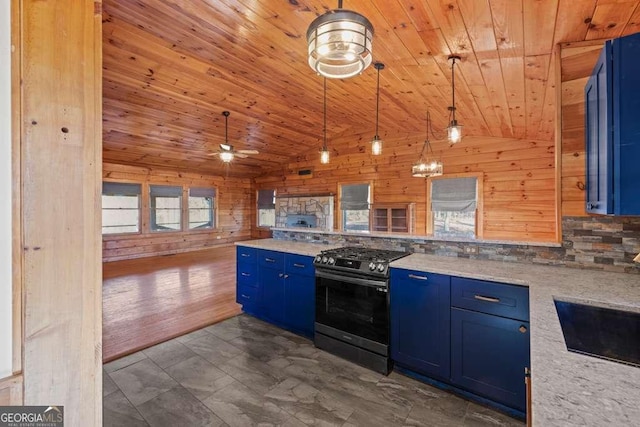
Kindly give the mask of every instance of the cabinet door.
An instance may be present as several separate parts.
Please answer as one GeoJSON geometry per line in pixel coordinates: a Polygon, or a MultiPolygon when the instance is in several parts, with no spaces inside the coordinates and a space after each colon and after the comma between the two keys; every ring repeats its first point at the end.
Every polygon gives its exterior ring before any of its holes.
{"type": "Polygon", "coordinates": [[[524,368],[530,366],[529,345],[529,323],[452,307],[451,312],[451,377],[452,383],[511,407],[525,411],[526,393],[524,379],[524,368]]]}
{"type": "Polygon", "coordinates": [[[284,278],[284,273],[283,269],[269,268],[261,266],[259,270],[260,280],[262,291],[263,313],[268,320],[281,324],[284,322],[284,307],[285,303],[284,278]]]}
{"type": "Polygon", "coordinates": [[[590,213],[608,214],[612,212],[612,199],[613,195],[611,173],[613,172],[612,161],[613,125],[610,121],[612,116],[611,111],[612,105],[611,96],[611,43],[606,43],[604,48],[585,87],[585,111],[586,171],[586,190],[587,198],[586,211],[590,213]]]}
{"type": "Polygon", "coordinates": [[[393,360],[417,372],[447,380],[450,375],[450,276],[399,269],[392,269],[390,283],[391,353],[393,360]]]}
{"type": "Polygon", "coordinates": [[[302,334],[308,337],[312,337],[314,332],[315,309],[314,305],[315,297],[315,278],[312,276],[294,273],[287,273],[285,281],[285,318],[286,325],[294,331],[302,334]]]}

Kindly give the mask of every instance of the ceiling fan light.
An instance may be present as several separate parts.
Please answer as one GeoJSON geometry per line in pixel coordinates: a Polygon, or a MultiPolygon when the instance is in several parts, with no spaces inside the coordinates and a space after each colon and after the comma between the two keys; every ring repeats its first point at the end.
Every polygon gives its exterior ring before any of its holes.
{"type": "Polygon", "coordinates": [[[356,12],[342,9],[338,9],[329,11],[318,17],[311,23],[307,32],[308,52],[308,62],[311,68],[323,77],[340,79],[352,77],[363,72],[372,63],[372,40],[374,32],[373,27],[368,19],[356,12]]]}
{"type": "Polygon", "coordinates": [[[230,163],[234,158],[234,153],[225,151],[220,153],[220,159],[225,163],[230,163]]]}

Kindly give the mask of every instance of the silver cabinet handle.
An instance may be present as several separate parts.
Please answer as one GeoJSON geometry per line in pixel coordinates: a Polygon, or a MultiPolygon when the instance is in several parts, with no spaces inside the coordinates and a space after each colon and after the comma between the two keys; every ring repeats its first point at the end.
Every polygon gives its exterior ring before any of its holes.
{"type": "Polygon", "coordinates": [[[500,301],[500,299],[498,298],[490,297],[479,295],[475,295],[474,297],[475,299],[487,302],[495,303],[499,303],[500,301]]]}
{"type": "Polygon", "coordinates": [[[243,294],[241,294],[241,297],[247,299],[251,299],[250,296],[243,294]]]}
{"type": "Polygon", "coordinates": [[[409,274],[408,277],[414,279],[426,281],[428,280],[427,276],[422,276],[411,274],[409,274]]]}
{"type": "Polygon", "coordinates": [[[304,264],[294,263],[293,266],[299,268],[305,268],[305,265],[304,264]]]}
{"type": "Polygon", "coordinates": [[[289,277],[288,273],[287,275],[286,273],[284,276],[285,279],[289,277]]]}
{"type": "Polygon", "coordinates": [[[250,257],[250,255],[245,253],[242,253],[241,256],[244,257],[250,257]]]}
{"type": "Polygon", "coordinates": [[[281,278],[285,275],[283,273],[279,273],[278,276],[279,277],[281,278]]]}
{"type": "Polygon", "coordinates": [[[245,277],[248,277],[252,275],[249,273],[242,272],[241,275],[245,277]]]}
{"type": "Polygon", "coordinates": [[[274,263],[276,262],[275,259],[269,258],[265,258],[266,263],[267,262],[274,263]]]}

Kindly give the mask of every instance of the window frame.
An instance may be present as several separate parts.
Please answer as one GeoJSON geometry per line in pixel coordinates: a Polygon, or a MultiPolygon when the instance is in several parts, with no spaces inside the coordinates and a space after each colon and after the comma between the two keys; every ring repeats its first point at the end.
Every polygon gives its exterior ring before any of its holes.
{"type": "Polygon", "coordinates": [[[338,196],[335,203],[337,203],[337,213],[336,218],[338,227],[335,228],[343,232],[360,233],[366,232],[369,233],[371,232],[370,220],[371,208],[374,203],[374,181],[346,181],[344,182],[338,182],[337,194],[338,196]],[[358,185],[360,184],[366,184],[369,186],[368,201],[369,220],[367,222],[367,230],[345,230],[344,226],[345,216],[341,205],[342,201],[342,185],[358,185]]]}
{"type": "Polygon", "coordinates": [[[260,225],[260,212],[261,208],[259,206],[259,192],[262,190],[271,190],[268,188],[263,189],[257,189],[256,192],[256,228],[261,229],[270,229],[276,227],[277,223],[275,202],[277,194],[277,189],[275,188],[273,189],[274,211],[274,226],[266,225],[260,225]]]}
{"type": "Polygon", "coordinates": [[[185,232],[185,206],[184,185],[169,185],[149,183],[147,192],[148,196],[148,213],[149,223],[148,225],[150,234],[161,234],[181,232],[185,232]],[[180,205],[178,210],[180,214],[180,222],[179,220],[180,227],[177,229],[160,230],[154,229],[155,208],[152,207],[153,205],[152,187],[167,187],[180,188],[180,205]]]}
{"type": "Polygon", "coordinates": [[[144,222],[143,217],[143,195],[145,190],[142,183],[127,181],[120,181],[102,180],[102,187],[105,183],[110,184],[127,184],[136,185],[140,186],[140,193],[137,195],[138,199],[138,231],[127,232],[109,233],[106,234],[102,232],[103,225],[102,222],[102,212],[104,208],[102,204],[102,197],[105,195],[102,189],[101,191],[101,222],[100,226],[102,239],[107,238],[122,236],[130,236],[139,235],[143,234],[143,226],[144,222]]]}
{"type": "Polygon", "coordinates": [[[483,187],[484,174],[481,172],[472,172],[468,173],[464,173],[450,174],[426,178],[426,235],[434,237],[434,217],[431,205],[431,191],[433,180],[463,178],[476,178],[476,203],[475,240],[481,239],[484,237],[483,228],[484,221],[483,214],[484,210],[483,205],[483,200],[484,196],[483,187]]]}
{"type": "Polygon", "coordinates": [[[183,227],[181,231],[189,233],[210,232],[218,229],[218,211],[217,207],[218,193],[217,187],[213,186],[185,186],[183,197],[185,199],[184,216],[183,227]],[[193,229],[189,228],[190,224],[190,214],[189,199],[191,193],[191,189],[213,189],[213,194],[211,210],[212,227],[204,228],[195,228],[193,229]]]}

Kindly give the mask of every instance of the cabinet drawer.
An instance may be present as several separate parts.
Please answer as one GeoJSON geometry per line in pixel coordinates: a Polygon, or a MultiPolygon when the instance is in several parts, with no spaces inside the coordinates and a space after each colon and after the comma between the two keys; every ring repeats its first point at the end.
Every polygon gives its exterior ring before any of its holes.
{"type": "Polygon", "coordinates": [[[284,260],[285,254],[281,252],[263,250],[259,250],[257,255],[258,259],[258,265],[261,267],[272,268],[276,268],[282,270],[284,269],[284,260]]]}
{"type": "Polygon", "coordinates": [[[289,254],[287,254],[285,258],[285,270],[287,274],[297,274],[307,276],[314,276],[315,270],[313,263],[314,258],[308,256],[289,254]]]}
{"type": "Polygon", "coordinates": [[[237,284],[237,291],[236,302],[244,306],[257,307],[259,304],[260,289],[258,288],[240,284],[237,284]]]}
{"type": "Polygon", "coordinates": [[[448,282],[448,276],[443,276],[438,274],[412,270],[400,269],[396,268],[392,268],[390,271],[391,282],[398,284],[403,283],[410,283],[414,285],[427,285],[431,281],[435,280],[440,281],[445,277],[448,282]]]}
{"type": "Polygon", "coordinates": [[[258,284],[257,270],[257,266],[255,263],[239,262],[238,261],[236,275],[237,273],[237,282],[240,284],[245,284],[249,286],[256,287],[258,284]]]}
{"type": "Polygon", "coordinates": [[[256,248],[252,248],[241,246],[237,246],[237,262],[239,263],[243,262],[248,263],[256,263],[256,256],[257,250],[256,248]]]}
{"type": "Polygon", "coordinates": [[[451,282],[451,304],[456,307],[463,308],[479,312],[496,315],[509,318],[529,321],[529,293],[527,287],[499,283],[466,278],[452,277],[451,282]]]}

